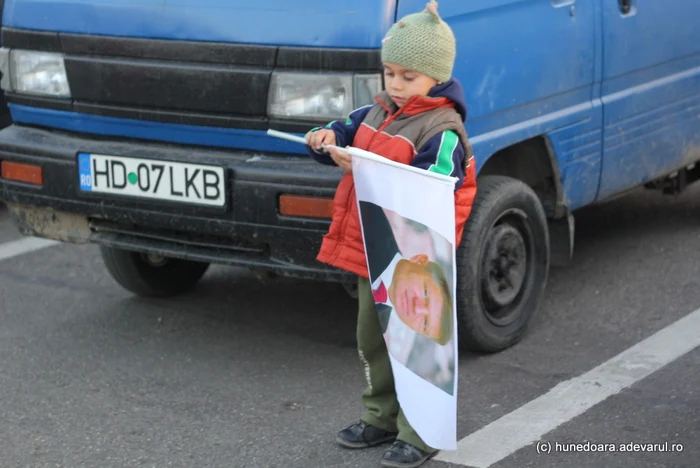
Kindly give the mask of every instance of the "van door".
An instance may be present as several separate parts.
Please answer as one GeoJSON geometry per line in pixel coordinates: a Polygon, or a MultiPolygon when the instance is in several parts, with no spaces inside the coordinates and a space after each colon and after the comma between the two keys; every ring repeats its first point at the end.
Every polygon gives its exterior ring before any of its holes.
{"type": "Polygon", "coordinates": [[[602,198],[657,177],[700,158],[700,29],[697,22],[700,17],[700,0],[601,0],[603,16],[603,80],[601,93],[604,106],[604,146],[603,169],[599,194],[602,198]]]}

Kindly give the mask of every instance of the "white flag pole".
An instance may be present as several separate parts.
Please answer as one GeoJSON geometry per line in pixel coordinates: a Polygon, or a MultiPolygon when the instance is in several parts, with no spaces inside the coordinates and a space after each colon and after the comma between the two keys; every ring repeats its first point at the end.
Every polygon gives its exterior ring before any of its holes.
{"type": "Polygon", "coordinates": [[[268,129],[267,134],[270,136],[306,145],[307,143],[305,138],[301,137],[288,133],[278,131],[270,129],[268,129]]]}

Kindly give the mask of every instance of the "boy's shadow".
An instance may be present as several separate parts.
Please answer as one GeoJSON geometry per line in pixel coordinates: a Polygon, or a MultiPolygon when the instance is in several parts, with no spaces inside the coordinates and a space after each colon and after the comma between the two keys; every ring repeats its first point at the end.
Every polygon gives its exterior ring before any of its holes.
{"type": "Polygon", "coordinates": [[[229,323],[252,325],[262,330],[268,330],[296,336],[316,342],[343,347],[354,347],[357,310],[356,301],[338,284],[282,278],[277,278],[261,281],[245,270],[219,266],[213,266],[194,291],[176,298],[166,299],[165,303],[172,301],[180,308],[184,306],[189,311],[225,326],[229,323]]]}

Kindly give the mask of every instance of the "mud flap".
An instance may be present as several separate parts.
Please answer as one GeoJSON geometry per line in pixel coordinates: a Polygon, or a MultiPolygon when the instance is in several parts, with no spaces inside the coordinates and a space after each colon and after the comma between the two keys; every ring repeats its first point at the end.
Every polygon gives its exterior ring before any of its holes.
{"type": "Polygon", "coordinates": [[[575,224],[573,215],[567,212],[567,215],[558,219],[549,219],[548,224],[550,243],[550,263],[554,266],[565,266],[569,264],[573,257],[575,224]]]}

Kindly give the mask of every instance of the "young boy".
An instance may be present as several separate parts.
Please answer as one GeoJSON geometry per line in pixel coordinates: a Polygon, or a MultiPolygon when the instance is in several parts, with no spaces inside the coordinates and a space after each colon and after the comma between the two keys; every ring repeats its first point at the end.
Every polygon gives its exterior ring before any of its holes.
{"type": "Polygon", "coordinates": [[[341,431],[336,440],[342,447],[358,449],[395,441],[382,457],[382,467],[417,467],[433,456],[437,451],[426,445],[407,421],[397,400],[389,357],[382,333],[369,280],[352,174],[351,155],[331,148],[326,153],[321,145],[353,146],[376,153],[395,161],[458,178],[455,193],[456,240],[458,245],[476,192],[475,169],[464,125],[466,114],[463,91],[458,81],[451,78],[456,52],[455,38],[451,28],[438,16],[436,3],[432,0],[423,12],[406,16],[393,26],[383,40],[381,55],[384,66],[385,88],[375,99],[376,103],[353,111],[345,122],[331,122],[325,128],[313,129],[306,136],[313,157],[321,163],[340,166],[346,171],[338,186],[333,205],[333,217],[329,232],[324,238],[318,260],[358,275],[359,307],[357,333],[359,355],[369,384],[361,396],[366,410],[360,421],[341,431]]]}

